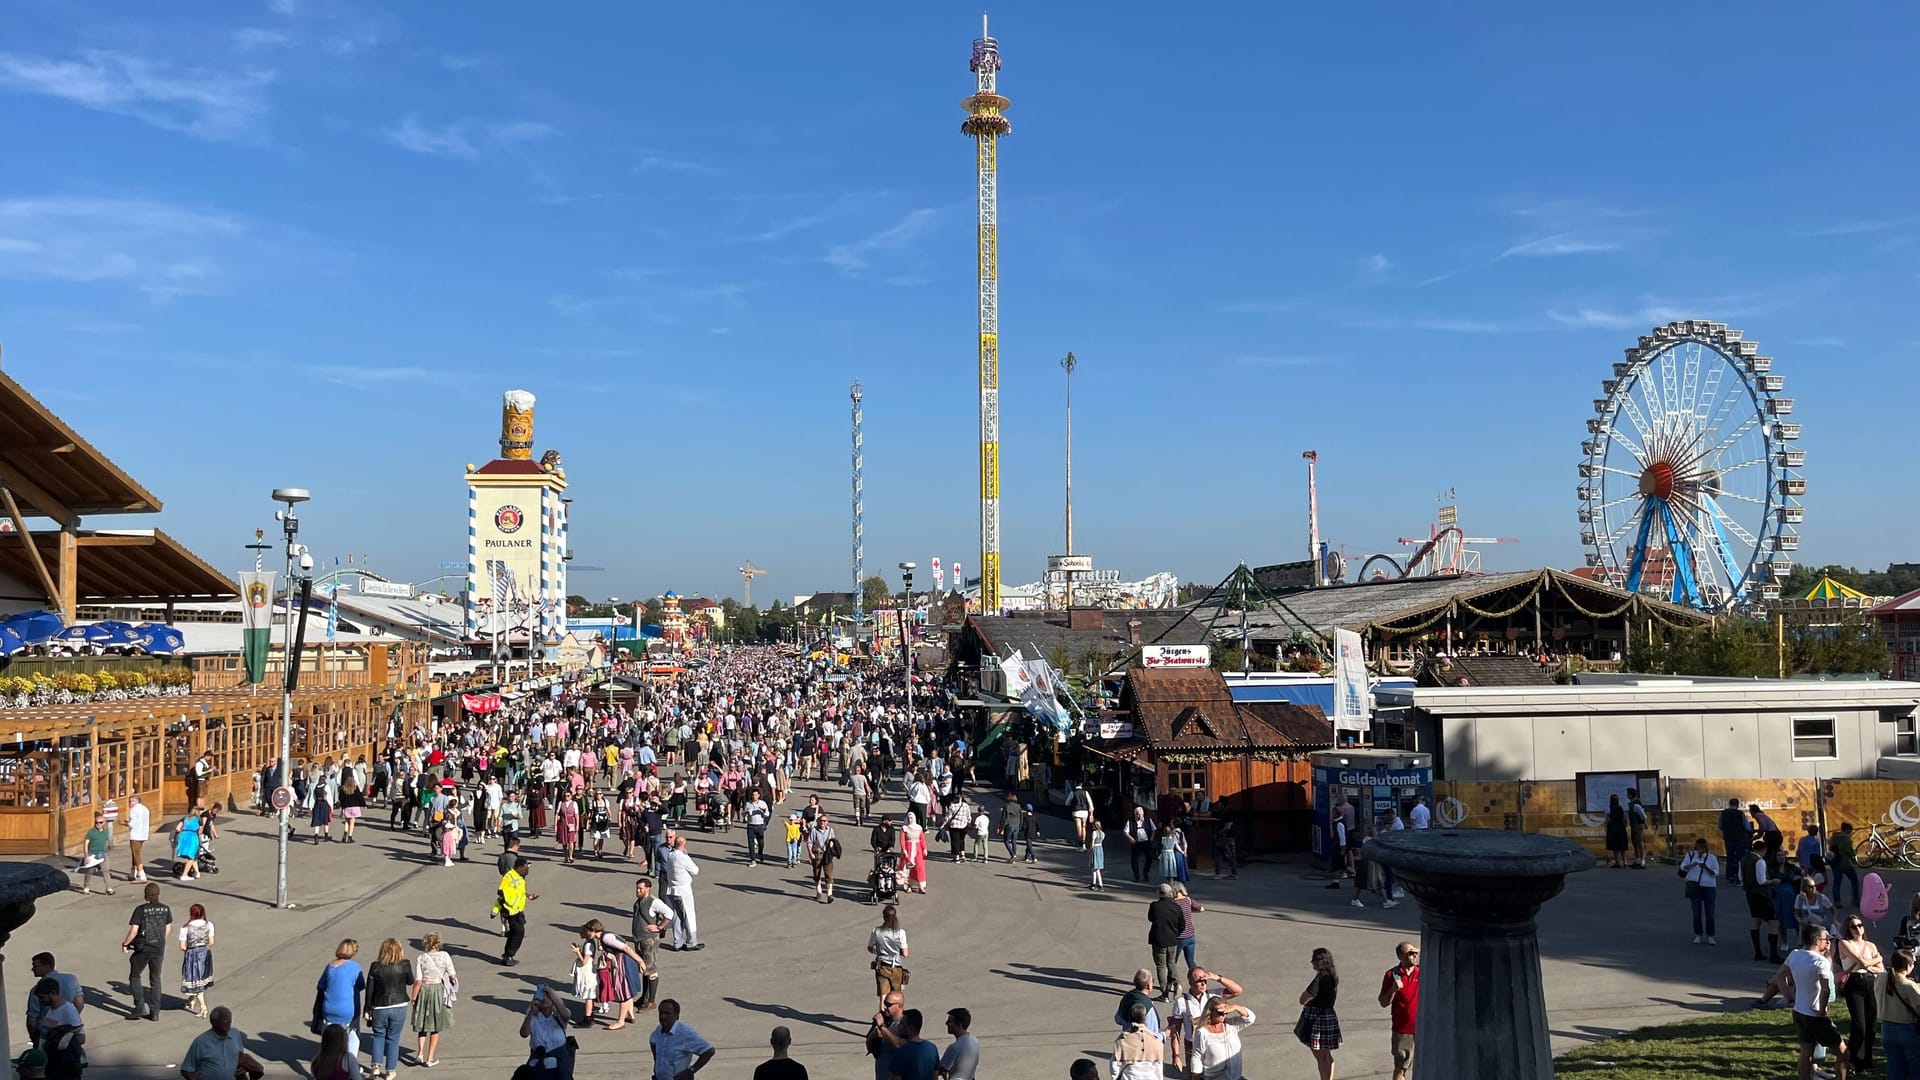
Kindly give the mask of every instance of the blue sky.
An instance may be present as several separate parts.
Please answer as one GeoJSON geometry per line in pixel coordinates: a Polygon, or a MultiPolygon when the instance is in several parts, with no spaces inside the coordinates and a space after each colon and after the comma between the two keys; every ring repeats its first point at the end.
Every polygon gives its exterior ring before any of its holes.
{"type": "MultiPolygon", "coordinates": [[[[960,132],[974,5],[520,5],[282,0],[254,5],[11,2],[0,35],[0,332],[5,368],[167,501],[161,524],[223,568],[236,568],[277,484],[313,488],[306,533],[318,554],[366,553],[391,576],[422,579],[464,553],[462,465],[493,455],[501,390],[539,394],[537,444],[563,452],[575,490],[575,544],[583,593],[737,592],[742,559],[767,568],[757,598],[842,587],[848,576],[848,382],[866,385],[868,565],[977,559],[972,148],[960,132]]],[[[1427,529],[1439,491],[1457,489],[1468,531],[1523,540],[1488,552],[1493,567],[1579,562],[1575,467],[1590,400],[1621,350],[1653,323],[1695,315],[1739,325],[1778,359],[1809,451],[1805,558],[1876,565],[1920,557],[1900,440],[1920,338],[1912,317],[1920,260],[1912,6],[1575,9],[1526,4],[1375,7],[1024,4],[995,15],[1014,130],[1001,151],[1003,466],[1006,580],[1031,580],[1060,541],[1061,355],[1076,352],[1076,541],[1107,567],[1214,581],[1234,564],[1292,559],[1305,545],[1302,448],[1320,451],[1323,532],[1360,557],[1427,529]]]]}

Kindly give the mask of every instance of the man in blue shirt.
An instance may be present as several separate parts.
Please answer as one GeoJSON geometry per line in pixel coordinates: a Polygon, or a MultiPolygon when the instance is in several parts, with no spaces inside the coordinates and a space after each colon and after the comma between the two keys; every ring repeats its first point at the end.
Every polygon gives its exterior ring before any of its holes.
{"type": "Polygon", "coordinates": [[[900,1024],[903,1041],[893,1049],[889,1059],[889,1066],[893,1080],[934,1080],[939,1061],[938,1049],[931,1043],[921,1038],[923,1014],[915,1008],[902,1011],[900,1024]]]}

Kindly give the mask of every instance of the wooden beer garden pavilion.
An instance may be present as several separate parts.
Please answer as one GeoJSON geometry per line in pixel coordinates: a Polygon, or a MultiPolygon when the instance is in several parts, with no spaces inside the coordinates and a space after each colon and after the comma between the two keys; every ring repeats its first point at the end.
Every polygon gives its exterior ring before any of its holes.
{"type": "MultiPolygon", "coordinates": [[[[282,696],[268,685],[256,693],[233,688],[182,696],[4,710],[0,719],[0,855],[36,855],[76,851],[96,811],[110,804],[123,816],[131,795],[139,795],[152,812],[156,836],[165,822],[188,811],[186,780],[193,762],[204,752],[213,766],[201,799],[210,804],[243,809],[253,802],[255,778],[278,756],[282,696]]],[[[303,686],[294,694],[291,743],[294,760],[352,760],[377,753],[395,709],[425,698],[398,687],[303,686]]]]}

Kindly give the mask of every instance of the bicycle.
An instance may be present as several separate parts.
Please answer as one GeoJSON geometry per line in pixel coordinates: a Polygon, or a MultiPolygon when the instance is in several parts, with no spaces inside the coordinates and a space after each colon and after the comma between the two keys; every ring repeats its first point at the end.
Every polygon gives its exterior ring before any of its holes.
{"type": "Polygon", "coordinates": [[[1889,827],[1886,833],[1882,833],[1880,823],[1873,823],[1866,836],[1856,846],[1856,861],[1860,867],[1870,869],[1891,865],[1906,869],[1920,868],[1920,835],[1907,834],[1889,827]]]}

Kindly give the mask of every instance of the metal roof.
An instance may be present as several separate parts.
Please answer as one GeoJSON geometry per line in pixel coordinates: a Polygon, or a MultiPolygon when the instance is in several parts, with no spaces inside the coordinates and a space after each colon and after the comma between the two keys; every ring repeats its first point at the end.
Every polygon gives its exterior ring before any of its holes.
{"type": "Polygon", "coordinates": [[[1920,590],[1915,590],[1881,604],[1871,609],[1872,614],[1879,615],[1912,614],[1920,614],[1920,590]]]}

